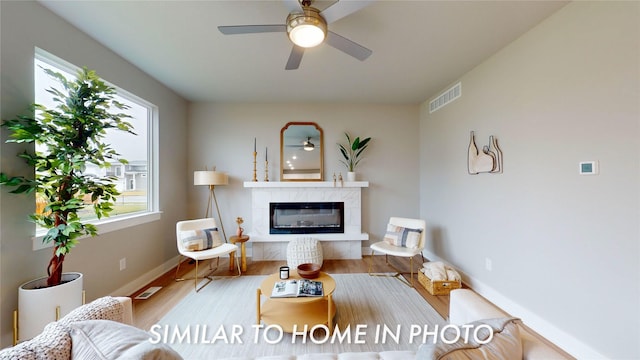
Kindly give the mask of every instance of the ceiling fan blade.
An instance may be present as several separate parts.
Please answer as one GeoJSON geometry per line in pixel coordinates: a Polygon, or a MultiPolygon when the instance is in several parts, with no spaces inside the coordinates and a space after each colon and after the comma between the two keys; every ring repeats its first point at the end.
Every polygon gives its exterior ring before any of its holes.
{"type": "Polygon", "coordinates": [[[285,67],[285,70],[293,70],[298,69],[301,62],[302,57],[304,53],[304,49],[305,48],[294,45],[290,54],[289,58],[285,67]]]}
{"type": "Polygon", "coordinates": [[[284,3],[287,8],[290,12],[294,11],[298,11],[299,12],[303,10],[301,5],[299,1],[297,0],[283,0],[284,3]]]}
{"type": "Polygon", "coordinates": [[[320,14],[326,21],[329,24],[334,22],[355,12],[356,12],[372,3],[375,0],[350,1],[344,0],[340,0],[324,10],[320,14]]]}
{"type": "Polygon", "coordinates": [[[331,31],[327,31],[327,38],[325,39],[325,43],[345,53],[354,57],[359,60],[364,61],[372,54],[371,50],[360,45],[331,31]]]}
{"type": "Polygon", "coordinates": [[[234,26],[218,26],[219,31],[223,34],[227,35],[244,34],[259,33],[282,32],[286,32],[286,25],[238,25],[234,26]]]}

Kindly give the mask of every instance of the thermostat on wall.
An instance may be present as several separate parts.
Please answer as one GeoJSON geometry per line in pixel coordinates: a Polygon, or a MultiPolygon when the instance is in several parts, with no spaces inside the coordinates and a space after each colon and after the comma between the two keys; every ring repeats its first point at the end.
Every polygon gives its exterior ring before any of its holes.
{"type": "Polygon", "coordinates": [[[579,173],[582,175],[597,175],[599,172],[598,166],[598,162],[596,161],[587,161],[583,162],[579,162],[579,173]]]}

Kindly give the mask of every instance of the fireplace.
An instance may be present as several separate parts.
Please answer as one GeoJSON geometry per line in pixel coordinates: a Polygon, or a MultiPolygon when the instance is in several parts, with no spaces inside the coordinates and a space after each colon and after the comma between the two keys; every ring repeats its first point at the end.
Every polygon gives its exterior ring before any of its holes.
{"type": "MultiPolygon", "coordinates": [[[[322,243],[324,259],[362,259],[362,241],[369,241],[369,234],[362,231],[362,189],[369,186],[369,182],[351,182],[337,183],[331,182],[301,181],[297,182],[291,181],[282,182],[272,181],[245,181],[243,187],[251,189],[252,218],[252,225],[248,233],[251,237],[248,250],[252,259],[262,261],[287,260],[287,249],[290,241],[301,236],[317,238],[322,243]],[[306,228],[307,233],[299,234],[289,232],[283,233],[282,224],[278,230],[282,233],[271,233],[273,213],[271,203],[324,203],[326,202],[338,202],[342,205],[340,219],[342,223],[343,232],[326,233],[318,232],[314,229],[306,228]]],[[[296,219],[295,226],[301,220],[300,225],[310,225],[304,219],[296,219]]]]}
{"type": "Polygon", "coordinates": [[[344,202],[272,202],[268,205],[270,209],[269,234],[308,234],[331,233],[344,233],[344,202]]]}

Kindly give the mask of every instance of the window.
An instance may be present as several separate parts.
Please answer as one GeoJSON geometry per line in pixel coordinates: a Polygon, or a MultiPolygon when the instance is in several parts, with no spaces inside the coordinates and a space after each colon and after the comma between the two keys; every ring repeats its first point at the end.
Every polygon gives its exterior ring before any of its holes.
{"type": "MultiPolygon", "coordinates": [[[[79,214],[81,218],[94,222],[98,227],[99,233],[113,229],[153,220],[159,218],[154,216],[150,219],[139,221],[125,221],[121,223],[126,225],[113,225],[122,220],[128,220],[157,212],[157,198],[153,159],[153,153],[156,129],[157,107],[146,101],[110,83],[117,91],[116,100],[129,106],[127,113],[132,117],[127,121],[132,124],[135,135],[118,131],[107,132],[105,142],[110,143],[120,156],[129,162],[125,165],[114,162],[109,169],[101,169],[95,166],[87,166],[84,174],[109,175],[117,177],[117,187],[120,193],[110,217],[98,220],[89,205],[79,214]],[[103,230],[102,223],[112,223],[103,230]]],[[[52,87],[60,88],[60,84],[44,72],[43,67],[61,73],[68,78],[73,78],[79,68],[36,48],[34,67],[35,102],[48,107],[56,106],[51,95],[46,90],[52,87]]],[[[41,203],[36,198],[36,207],[42,207],[41,203]]],[[[41,236],[44,230],[37,229],[36,233],[41,236]]],[[[44,148],[36,147],[36,151],[40,151],[44,148]]],[[[41,243],[38,248],[42,247],[41,243]]]]}

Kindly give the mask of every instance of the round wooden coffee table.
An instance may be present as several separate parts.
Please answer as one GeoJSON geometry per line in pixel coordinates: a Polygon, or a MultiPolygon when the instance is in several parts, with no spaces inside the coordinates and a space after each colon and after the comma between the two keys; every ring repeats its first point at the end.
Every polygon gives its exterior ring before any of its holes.
{"type": "MultiPolygon", "coordinates": [[[[267,277],[261,284],[259,289],[257,289],[257,324],[259,325],[262,321],[268,325],[277,325],[281,327],[283,331],[288,333],[304,331],[306,325],[309,332],[315,325],[326,325],[331,333],[333,325],[333,320],[336,311],[332,297],[336,285],[334,279],[326,273],[320,272],[319,277],[312,280],[323,282],[324,296],[314,297],[271,298],[271,294],[274,286],[277,281],[281,281],[278,272],[267,277]],[[261,304],[261,295],[263,295],[268,298],[261,304]]],[[[291,270],[289,279],[302,279],[295,270],[291,270]]]]}

